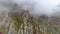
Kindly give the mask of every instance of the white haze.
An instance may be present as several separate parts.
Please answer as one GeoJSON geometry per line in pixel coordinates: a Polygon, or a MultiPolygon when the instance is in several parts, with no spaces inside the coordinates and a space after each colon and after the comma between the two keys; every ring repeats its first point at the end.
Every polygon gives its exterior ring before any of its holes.
{"type": "MultiPolygon", "coordinates": [[[[10,0],[15,3],[16,3],[22,7],[22,9],[28,10],[27,9],[31,11],[29,12],[33,15],[37,16],[38,14],[38,16],[44,14],[48,15],[49,16],[50,16],[56,12],[58,12],[53,10],[56,9],[57,5],[59,5],[60,4],[60,0],[10,0]]],[[[1,1],[5,1],[7,4],[9,0],[0,0],[1,1]]]]}
{"type": "MultiPolygon", "coordinates": [[[[49,16],[51,16],[53,13],[57,12],[53,10],[56,9],[57,5],[59,5],[60,4],[60,0],[13,0],[13,2],[16,2],[17,4],[23,4],[26,5],[27,7],[30,7],[30,9],[33,8],[31,12],[32,15],[42,15],[42,14],[45,14],[49,16]],[[34,5],[33,7],[31,7],[28,5],[31,4],[31,6],[34,5]],[[27,4],[27,5],[26,4],[27,4]]],[[[26,9],[26,6],[25,9],[26,9]]],[[[24,8],[24,7],[23,7],[24,8]]]]}

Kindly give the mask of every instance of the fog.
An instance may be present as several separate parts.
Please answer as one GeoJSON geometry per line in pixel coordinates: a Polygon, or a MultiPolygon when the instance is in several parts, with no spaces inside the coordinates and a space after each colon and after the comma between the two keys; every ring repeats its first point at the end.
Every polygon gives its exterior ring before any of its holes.
{"type": "Polygon", "coordinates": [[[56,8],[58,4],[59,5],[60,4],[60,0],[14,0],[12,1],[18,4],[18,5],[23,4],[24,4],[25,8],[23,6],[24,9],[28,9],[25,7],[29,7],[30,9],[33,8],[31,12],[29,12],[33,15],[40,15],[45,14],[49,16],[51,16],[53,14],[57,12],[58,11],[54,11],[58,8],[56,8]],[[30,3],[30,7],[29,5],[30,3]],[[31,7],[32,6],[34,7],[31,7]]]}
{"type": "Polygon", "coordinates": [[[1,3],[4,3],[5,2],[5,3],[8,6],[9,4],[12,4],[13,5],[12,3],[16,3],[18,5],[21,6],[23,10],[24,9],[24,10],[29,10],[31,15],[37,16],[37,15],[39,16],[43,14],[45,14],[49,16],[51,16],[53,14],[57,12],[60,12],[60,11],[56,11],[57,7],[58,7],[57,5],[59,5],[60,4],[60,0],[0,0],[1,3]],[[11,2],[13,2],[11,3],[11,2]]]}

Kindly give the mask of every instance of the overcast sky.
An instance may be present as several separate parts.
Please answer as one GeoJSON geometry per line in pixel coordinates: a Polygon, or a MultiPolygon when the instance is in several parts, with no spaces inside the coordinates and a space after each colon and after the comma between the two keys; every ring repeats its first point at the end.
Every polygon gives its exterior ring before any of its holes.
{"type": "MultiPolygon", "coordinates": [[[[22,4],[23,3],[27,4],[27,3],[30,4],[34,4],[34,11],[33,9],[32,14],[38,14],[36,15],[45,14],[50,15],[54,13],[53,8],[54,10],[57,6],[58,5],[60,4],[60,0],[13,0],[13,2],[16,2],[18,4],[22,4]]],[[[30,7],[28,5],[26,6],[30,7]]],[[[23,8],[24,8],[24,7],[23,6],[23,8]]]]}
{"type": "MultiPolygon", "coordinates": [[[[56,12],[57,11],[53,11],[57,9],[57,5],[59,5],[60,4],[60,0],[11,0],[14,2],[21,6],[22,6],[22,8],[26,10],[27,9],[31,10],[29,9],[33,8],[33,11],[32,9],[30,13],[33,15],[39,15],[43,14],[50,15],[56,12]]],[[[4,1],[4,0],[0,0],[0,1],[4,1]]],[[[7,1],[7,2],[8,2],[9,1],[7,1]]],[[[5,2],[6,2],[6,1],[5,1],[5,2]]]]}

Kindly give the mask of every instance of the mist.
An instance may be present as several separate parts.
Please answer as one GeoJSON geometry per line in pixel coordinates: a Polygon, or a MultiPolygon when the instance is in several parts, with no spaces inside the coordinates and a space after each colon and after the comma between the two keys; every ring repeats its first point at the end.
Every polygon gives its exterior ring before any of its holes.
{"type": "MultiPolygon", "coordinates": [[[[18,6],[20,6],[22,9],[24,9],[24,10],[29,10],[30,14],[34,16],[39,16],[45,14],[45,15],[51,16],[53,14],[57,12],[60,12],[60,11],[56,11],[58,9],[57,7],[58,7],[59,4],[60,4],[60,0],[0,0],[0,3],[1,5],[3,4],[3,6],[5,6],[5,9],[4,10],[6,9],[11,10],[15,2],[18,6]],[[1,3],[3,3],[1,4],[1,3]],[[7,8],[6,7],[7,7],[7,8]],[[8,8],[9,8],[9,9],[8,8]]],[[[1,13],[1,10],[0,13],[1,13]]]]}
{"type": "Polygon", "coordinates": [[[27,9],[30,8],[28,9],[32,11],[29,12],[33,15],[37,16],[38,14],[38,16],[44,14],[49,15],[47,16],[51,16],[53,14],[57,12],[58,11],[54,11],[57,9],[57,5],[59,5],[60,4],[60,0],[14,0],[16,1],[12,0],[14,2],[18,4],[18,5],[22,5],[22,8],[27,9]],[[29,8],[27,8],[27,7],[28,7],[29,8]]]}

